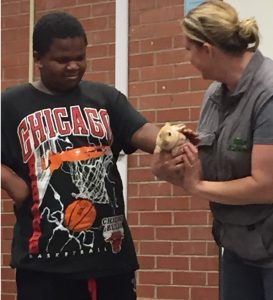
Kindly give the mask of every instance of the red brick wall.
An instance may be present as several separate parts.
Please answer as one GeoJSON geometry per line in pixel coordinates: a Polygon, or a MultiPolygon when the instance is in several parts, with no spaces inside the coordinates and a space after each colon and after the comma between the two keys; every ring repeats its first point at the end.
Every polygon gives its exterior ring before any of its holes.
{"type": "MultiPolygon", "coordinates": [[[[141,268],[138,274],[138,299],[155,299],[214,300],[218,299],[218,266],[217,249],[211,237],[211,218],[207,204],[200,199],[189,197],[182,189],[156,179],[152,174],[149,167],[150,161],[149,155],[139,151],[128,159],[128,218],[133,234],[141,268]]],[[[203,93],[208,84],[200,78],[199,74],[188,62],[179,23],[183,15],[183,0],[130,0],[129,8],[129,101],[151,121],[161,125],[167,121],[183,121],[192,127],[196,127],[203,93]]],[[[37,0],[35,18],[49,11],[56,10],[65,10],[80,18],[87,32],[90,45],[88,49],[88,68],[86,79],[101,81],[114,84],[115,26],[115,0],[37,0]]],[[[28,80],[28,43],[29,1],[19,0],[2,0],[2,89],[28,80]]],[[[14,271],[8,267],[13,222],[12,201],[2,192],[1,208],[2,212],[2,300],[15,300],[14,271]]]]}

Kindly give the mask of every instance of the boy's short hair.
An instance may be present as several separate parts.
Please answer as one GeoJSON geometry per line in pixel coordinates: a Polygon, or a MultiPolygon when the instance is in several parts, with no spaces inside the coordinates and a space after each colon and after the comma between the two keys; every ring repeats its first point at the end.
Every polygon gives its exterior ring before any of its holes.
{"type": "Polygon", "coordinates": [[[87,45],[88,44],[86,33],[78,19],[71,15],[67,13],[63,12],[52,12],[41,17],[37,22],[34,28],[33,35],[33,51],[37,51],[40,55],[44,55],[49,49],[52,43],[53,39],[58,38],[62,39],[67,38],[82,37],[87,45]]]}

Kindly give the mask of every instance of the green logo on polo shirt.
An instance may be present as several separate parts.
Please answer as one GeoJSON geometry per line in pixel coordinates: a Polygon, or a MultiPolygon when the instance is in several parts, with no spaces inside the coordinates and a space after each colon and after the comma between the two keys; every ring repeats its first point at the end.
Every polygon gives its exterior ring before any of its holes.
{"type": "Polygon", "coordinates": [[[237,137],[233,139],[232,144],[229,145],[228,148],[229,151],[240,152],[248,152],[247,141],[237,137]]]}

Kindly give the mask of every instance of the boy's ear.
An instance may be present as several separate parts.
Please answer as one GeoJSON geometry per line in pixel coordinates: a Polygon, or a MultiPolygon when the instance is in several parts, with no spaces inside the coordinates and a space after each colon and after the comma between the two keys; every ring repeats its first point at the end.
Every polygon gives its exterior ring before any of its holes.
{"type": "Polygon", "coordinates": [[[34,63],[39,67],[37,68],[42,68],[42,65],[40,59],[41,58],[40,54],[36,51],[34,51],[33,54],[34,63]]]}

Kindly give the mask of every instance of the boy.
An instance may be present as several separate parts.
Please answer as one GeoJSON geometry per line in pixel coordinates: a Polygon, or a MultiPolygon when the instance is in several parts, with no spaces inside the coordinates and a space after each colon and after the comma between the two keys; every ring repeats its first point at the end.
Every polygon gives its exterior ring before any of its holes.
{"type": "Polygon", "coordinates": [[[2,95],[2,185],[14,200],[16,219],[13,242],[11,266],[17,269],[16,276],[18,300],[135,300],[134,272],[138,267],[136,255],[132,239],[124,213],[124,205],[121,180],[115,163],[121,150],[128,154],[139,148],[152,154],[158,129],[147,121],[130,105],[125,96],[114,88],[100,83],[82,81],[86,66],[86,52],[87,40],[85,32],[78,20],[72,16],[62,12],[45,15],[35,25],[33,36],[33,54],[40,73],[40,81],[8,89],[2,95]]]}

